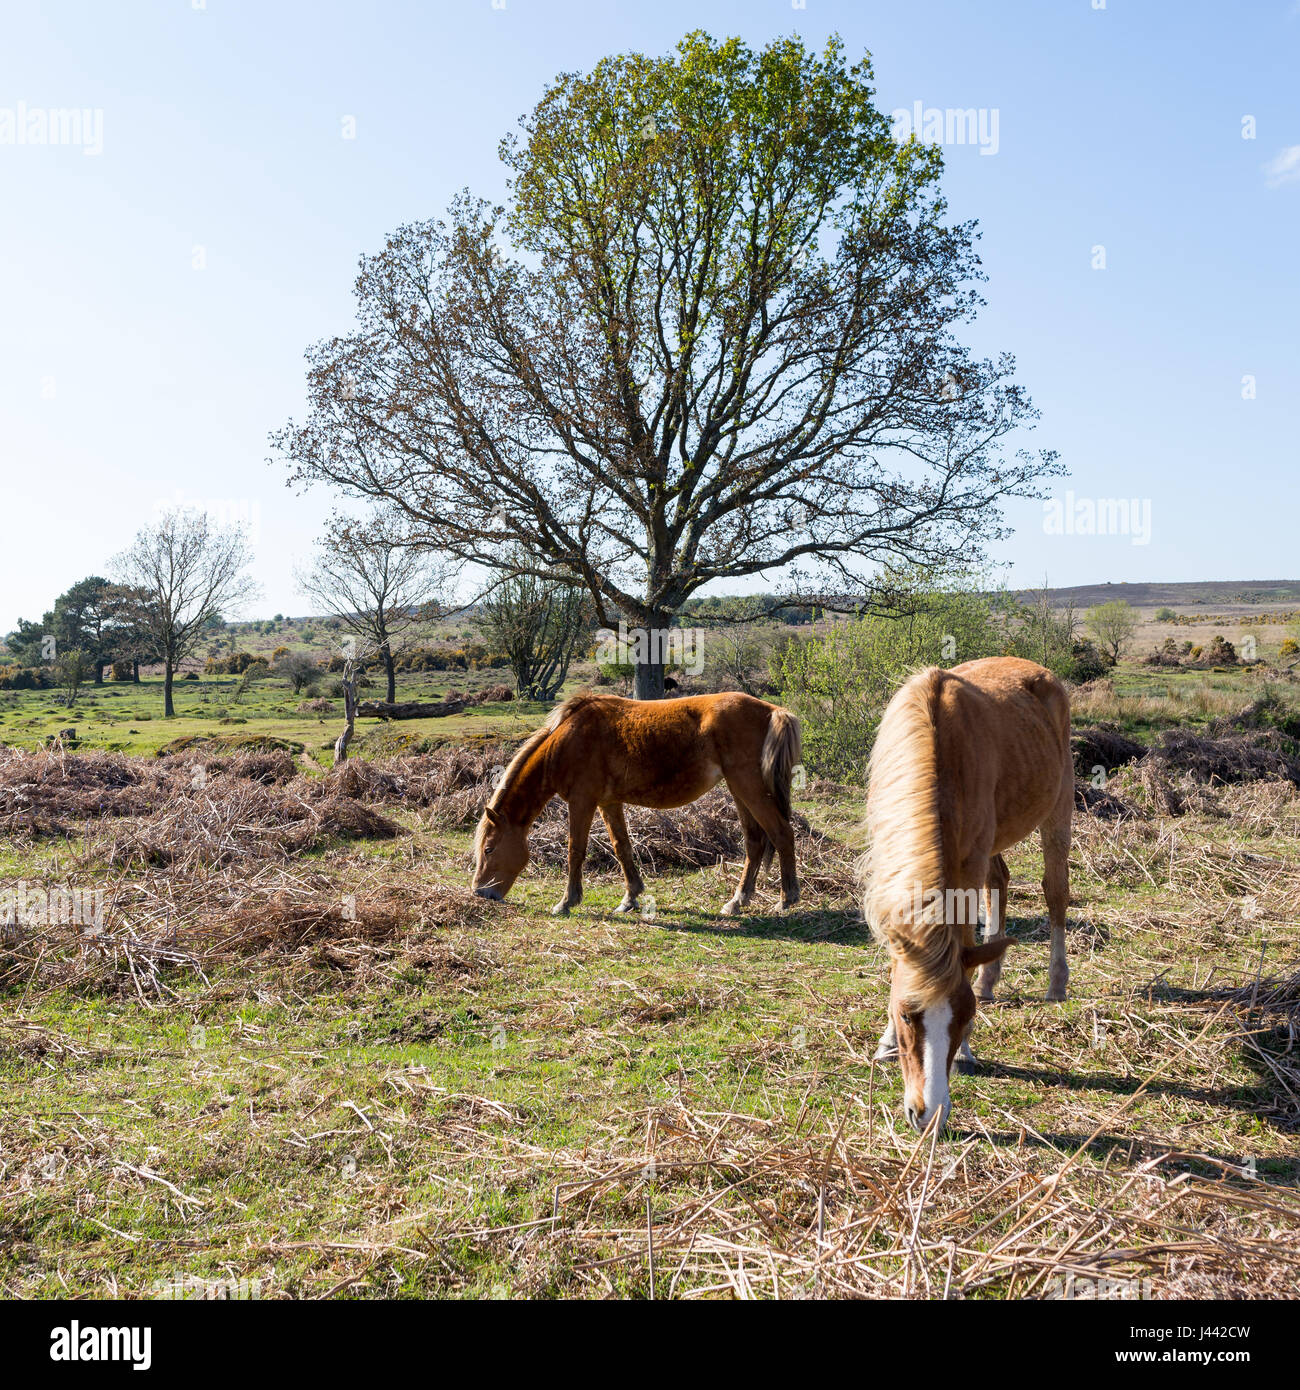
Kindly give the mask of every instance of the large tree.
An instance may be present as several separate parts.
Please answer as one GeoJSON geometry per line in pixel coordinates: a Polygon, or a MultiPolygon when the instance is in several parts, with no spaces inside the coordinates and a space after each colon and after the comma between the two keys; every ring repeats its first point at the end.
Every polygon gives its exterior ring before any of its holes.
{"type": "Polygon", "coordinates": [[[130,548],[115,558],[114,566],[121,584],[149,595],[140,613],[164,667],[164,717],[174,716],[173,680],[176,669],[195,649],[211,616],[238,607],[257,591],[245,572],[251,559],[242,530],[216,526],[205,512],[189,509],[166,511],[155,524],[139,532],[130,548]]]}
{"type": "Polygon", "coordinates": [[[556,80],[500,153],[510,173],[510,206],[494,209],[464,194],[443,221],[404,226],[360,266],[357,331],[309,349],[309,416],[272,436],[297,482],[323,482],[398,507],[418,538],[489,572],[517,572],[517,546],[536,578],[568,577],[590,591],[601,623],[623,615],[652,636],[638,648],[637,695],[662,693],[662,630],[702,585],[761,574],[805,593],[863,593],[873,562],[970,560],[1001,533],[998,498],[1028,494],[1056,467],[1052,453],[1003,455],[1003,437],[1035,417],[1007,358],[977,360],[955,335],[980,306],[974,225],[947,222],[938,148],[892,138],[889,119],[874,106],[870,59],[849,65],[837,39],[816,55],[791,38],[759,51],[694,32],[668,57],[621,55],[556,80]]]}
{"type": "Polygon", "coordinates": [[[384,663],[388,703],[396,701],[395,658],[400,640],[426,612],[440,590],[441,577],[431,564],[429,556],[388,531],[379,517],[360,521],[334,518],[326,535],[317,541],[313,567],[298,576],[299,587],[329,615],[338,618],[346,630],[361,641],[361,648],[351,655],[363,658],[372,648],[384,663]]]}

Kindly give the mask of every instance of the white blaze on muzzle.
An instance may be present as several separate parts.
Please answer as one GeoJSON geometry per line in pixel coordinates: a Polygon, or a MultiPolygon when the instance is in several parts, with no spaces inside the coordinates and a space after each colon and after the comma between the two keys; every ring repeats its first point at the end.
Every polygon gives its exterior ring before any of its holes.
{"type": "Polygon", "coordinates": [[[953,1010],[951,1003],[946,1000],[924,1011],[924,1037],[922,1055],[924,1072],[922,1129],[928,1124],[937,1109],[946,1111],[950,1103],[948,1079],[948,1051],[953,1010]]]}

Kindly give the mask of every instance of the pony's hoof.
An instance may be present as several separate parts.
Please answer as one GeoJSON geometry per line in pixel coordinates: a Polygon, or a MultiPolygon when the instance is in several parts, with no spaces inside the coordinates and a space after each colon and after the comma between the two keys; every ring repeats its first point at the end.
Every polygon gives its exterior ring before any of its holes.
{"type": "Polygon", "coordinates": [[[738,914],[740,910],[740,905],[736,899],[726,901],[720,910],[720,915],[725,916],[733,916],[738,914]]]}
{"type": "Polygon", "coordinates": [[[983,1004],[992,1004],[994,1001],[994,994],[990,991],[986,993],[977,993],[976,998],[978,1003],[983,1004]]]}
{"type": "Polygon", "coordinates": [[[1064,1002],[1067,996],[1065,986],[1058,988],[1049,988],[1046,997],[1046,1002],[1064,1002]]]}
{"type": "Polygon", "coordinates": [[[978,1073],[979,1067],[977,1059],[958,1056],[954,1063],[954,1070],[957,1075],[974,1075],[978,1073]]]}
{"type": "Polygon", "coordinates": [[[551,915],[557,917],[569,916],[570,906],[566,901],[562,901],[554,906],[551,911],[551,915]]]}
{"type": "Polygon", "coordinates": [[[615,913],[623,914],[632,913],[637,911],[638,905],[635,900],[631,900],[625,897],[614,909],[615,913]]]}
{"type": "Polygon", "coordinates": [[[788,897],[782,895],[780,906],[782,911],[787,911],[794,907],[800,900],[800,892],[796,889],[792,895],[788,897]]]}

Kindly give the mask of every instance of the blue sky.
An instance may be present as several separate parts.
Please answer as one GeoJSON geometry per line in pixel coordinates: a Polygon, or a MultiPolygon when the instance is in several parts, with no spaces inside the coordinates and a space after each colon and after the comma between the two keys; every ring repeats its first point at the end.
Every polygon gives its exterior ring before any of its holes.
{"type": "Polygon", "coordinates": [[[263,594],[255,613],[304,611],[293,577],[332,503],[327,493],[292,494],[268,457],[267,432],[303,410],[303,348],[351,325],[355,261],[401,222],[440,214],[457,189],[501,196],[497,144],[554,75],[626,49],[663,53],[689,28],[741,35],[753,45],[793,31],[815,45],[838,30],[852,55],[871,50],[881,108],[974,108],[998,123],[996,152],[948,144],[945,185],[954,216],[980,219],[989,304],[970,338],[983,351],[1011,350],[1044,418],[1029,443],[1057,448],[1072,474],[1055,489],[1060,500],[1138,499],[1129,534],[1091,535],[1048,527],[1041,502],[1010,504],[1014,538],[993,552],[1016,583],[1297,577],[1300,457],[1300,6],[1297,1],[1105,0],[862,3],[776,0],[609,3],[528,0],[345,4],[234,0],[138,0],[134,3],[9,4],[0,59],[0,468],[5,506],[0,562],[0,631],[39,614],[74,580],[98,570],[162,504],[197,503],[251,524],[263,594]],[[15,143],[19,111],[77,107],[97,111],[76,144],[15,143]]]}

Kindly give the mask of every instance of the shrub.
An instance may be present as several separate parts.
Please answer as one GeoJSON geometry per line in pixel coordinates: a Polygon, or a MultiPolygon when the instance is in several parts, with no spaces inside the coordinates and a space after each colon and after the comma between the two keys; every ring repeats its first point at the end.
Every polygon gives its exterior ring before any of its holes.
{"type": "Polygon", "coordinates": [[[44,667],[22,667],[15,665],[0,668],[0,689],[17,690],[51,689],[54,683],[53,675],[49,669],[44,667]]]}
{"type": "Polygon", "coordinates": [[[781,700],[799,715],[803,724],[805,762],[815,773],[840,780],[861,779],[879,720],[888,699],[913,669],[929,664],[946,666],[1002,652],[1008,644],[1006,630],[996,621],[994,601],[978,594],[962,591],[948,594],[912,594],[917,610],[900,617],[876,615],[835,623],[825,633],[791,641],[774,656],[774,676],[781,691],[781,700]]]}
{"type": "Polygon", "coordinates": [[[278,661],[274,669],[274,674],[287,680],[295,693],[299,693],[319,675],[319,669],[314,659],[306,653],[288,653],[278,661]]]}
{"type": "Polygon", "coordinates": [[[1084,639],[1074,644],[1071,664],[1069,670],[1061,672],[1068,679],[1079,684],[1098,679],[1110,669],[1110,663],[1092,640],[1084,639]]]}

